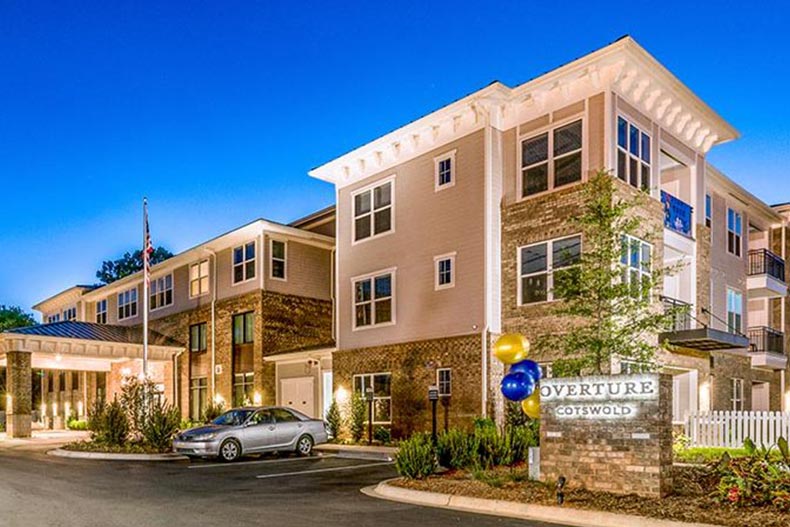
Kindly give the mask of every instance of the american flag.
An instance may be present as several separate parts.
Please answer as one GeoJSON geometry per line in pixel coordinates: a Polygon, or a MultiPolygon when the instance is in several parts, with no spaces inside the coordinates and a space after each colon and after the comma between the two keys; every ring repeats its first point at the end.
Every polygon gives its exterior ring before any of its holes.
{"type": "Polygon", "coordinates": [[[144,273],[146,285],[150,287],[150,258],[154,250],[151,239],[149,227],[148,216],[147,199],[144,199],[144,224],[145,224],[143,257],[144,269],[144,273]]]}

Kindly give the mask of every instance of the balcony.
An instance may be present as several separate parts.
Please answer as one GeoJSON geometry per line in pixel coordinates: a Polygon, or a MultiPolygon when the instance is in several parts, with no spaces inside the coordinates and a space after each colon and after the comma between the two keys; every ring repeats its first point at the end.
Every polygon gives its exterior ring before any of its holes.
{"type": "Polygon", "coordinates": [[[767,368],[777,370],[783,370],[787,364],[787,357],[785,353],[785,337],[783,332],[767,327],[756,327],[748,329],[748,335],[750,342],[750,354],[752,361],[752,367],[757,368],[767,368]]]}
{"type": "Polygon", "coordinates": [[[661,193],[661,201],[665,212],[664,223],[665,228],[682,235],[688,238],[692,238],[693,214],[693,207],[687,203],[672,195],[662,190],[661,193]]]}
{"type": "Polygon", "coordinates": [[[777,255],[765,249],[749,250],[748,257],[748,270],[747,285],[750,298],[779,298],[787,295],[787,284],[785,278],[785,261],[777,255]]]}
{"type": "Polygon", "coordinates": [[[748,348],[750,344],[749,339],[743,335],[711,328],[705,325],[696,326],[693,311],[693,306],[685,302],[667,297],[661,297],[665,312],[672,312],[672,321],[671,326],[667,331],[660,334],[658,339],[662,342],[667,342],[679,350],[692,350],[704,352],[726,350],[734,350],[748,348]]]}

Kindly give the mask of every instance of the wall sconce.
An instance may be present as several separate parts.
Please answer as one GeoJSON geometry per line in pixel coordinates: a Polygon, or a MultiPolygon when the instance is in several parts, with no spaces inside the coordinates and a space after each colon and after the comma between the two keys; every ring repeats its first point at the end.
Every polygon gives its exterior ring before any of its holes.
{"type": "Polygon", "coordinates": [[[254,405],[259,406],[262,404],[262,396],[257,390],[255,393],[254,391],[253,401],[254,405]]]}

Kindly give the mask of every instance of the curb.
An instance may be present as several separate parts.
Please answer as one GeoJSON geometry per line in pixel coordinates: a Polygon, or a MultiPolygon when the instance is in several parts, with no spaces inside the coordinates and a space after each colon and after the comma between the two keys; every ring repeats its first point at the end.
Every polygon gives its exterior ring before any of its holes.
{"type": "Polygon", "coordinates": [[[333,455],[338,458],[366,460],[371,461],[394,461],[394,453],[384,451],[366,450],[360,450],[352,448],[333,447],[327,448],[320,446],[314,448],[315,451],[329,455],[333,455]]]}
{"type": "Polygon", "coordinates": [[[384,480],[377,485],[362,488],[361,492],[371,497],[404,503],[525,520],[530,520],[576,527],[720,527],[712,524],[691,523],[669,520],[657,519],[599,511],[529,504],[500,500],[477,498],[408,489],[393,486],[388,483],[396,479],[384,480]]]}
{"type": "Polygon", "coordinates": [[[47,455],[58,457],[78,459],[104,460],[123,461],[140,461],[159,462],[180,461],[190,459],[186,456],[172,453],[154,454],[132,454],[112,453],[94,452],[74,451],[58,448],[47,452],[47,455]]]}

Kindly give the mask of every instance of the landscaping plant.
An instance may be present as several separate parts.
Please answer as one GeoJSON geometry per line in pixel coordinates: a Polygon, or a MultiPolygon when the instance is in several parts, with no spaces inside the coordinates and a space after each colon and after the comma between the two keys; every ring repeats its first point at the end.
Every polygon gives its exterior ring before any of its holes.
{"type": "Polygon", "coordinates": [[[784,511],[790,511],[790,452],[785,438],[780,438],[776,450],[771,447],[756,447],[752,441],[747,439],[744,446],[748,456],[733,459],[726,452],[716,466],[716,470],[720,479],[716,491],[718,497],[722,502],[741,507],[765,506],[770,505],[784,511]]]}
{"type": "Polygon", "coordinates": [[[374,429],[373,435],[373,439],[378,442],[384,444],[389,444],[392,440],[392,436],[389,428],[381,426],[379,426],[374,429]]]}
{"type": "Polygon", "coordinates": [[[424,433],[416,433],[401,443],[396,458],[396,467],[400,475],[410,479],[423,479],[433,474],[436,469],[436,456],[434,446],[430,434],[424,433]]]}
{"type": "Polygon", "coordinates": [[[341,431],[342,422],[342,418],[337,400],[333,399],[327,411],[326,422],[329,436],[335,439],[338,437],[341,431]]]}
{"type": "Polygon", "coordinates": [[[180,413],[178,409],[164,402],[157,402],[151,406],[148,414],[142,425],[142,435],[144,442],[160,452],[165,452],[170,450],[172,446],[172,440],[174,436],[178,431],[180,423],[180,413]]]}
{"type": "Polygon", "coordinates": [[[123,445],[126,441],[130,432],[130,426],[126,411],[118,400],[113,400],[110,404],[106,406],[103,417],[101,420],[102,434],[101,441],[111,445],[123,445]]]}
{"type": "Polygon", "coordinates": [[[362,439],[365,431],[365,426],[367,418],[367,404],[362,394],[355,391],[351,398],[350,421],[349,425],[351,436],[353,441],[358,442],[362,439]]]}
{"type": "Polygon", "coordinates": [[[436,449],[438,461],[441,466],[451,469],[463,469],[476,465],[478,456],[478,441],[475,435],[460,429],[451,429],[440,434],[437,438],[437,442],[436,449]]]}
{"type": "Polygon", "coordinates": [[[151,411],[157,400],[159,395],[154,382],[149,379],[139,380],[135,377],[129,377],[124,380],[121,391],[120,402],[127,414],[131,432],[138,436],[142,434],[146,418],[151,411]]]}
{"type": "Polygon", "coordinates": [[[208,402],[201,418],[203,423],[208,423],[212,421],[222,414],[225,410],[224,404],[221,402],[217,402],[212,400],[208,402]]]}

